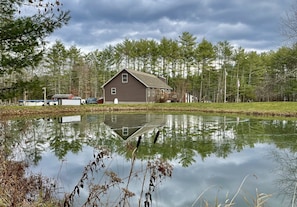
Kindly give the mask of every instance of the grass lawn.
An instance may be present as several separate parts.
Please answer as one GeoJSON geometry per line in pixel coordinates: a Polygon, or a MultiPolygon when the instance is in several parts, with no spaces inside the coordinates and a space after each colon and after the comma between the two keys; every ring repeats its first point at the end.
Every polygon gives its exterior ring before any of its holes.
{"type": "Polygon", "coordinates": [[[297,117],[297,102],[251,102],[247,103],[162,103],[140,104],[103,104],[93,105],[71,106],[0,106],[0,116],[8,116],[31,115],[45,114],[52,115],[70,113],[74,113],[81,112],[79,113],[90,112],[96,112],[127,111],[151,111],[158,112],[156,111],[179,112],[195,112],[218,113],[228,113],[248,115],[271,116],[297,117]]]}

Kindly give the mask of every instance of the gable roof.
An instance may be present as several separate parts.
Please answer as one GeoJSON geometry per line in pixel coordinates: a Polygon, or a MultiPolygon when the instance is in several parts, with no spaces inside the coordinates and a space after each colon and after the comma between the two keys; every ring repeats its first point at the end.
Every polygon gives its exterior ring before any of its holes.
{"type": "Polygon", "coordinates": [[[73,94],[56,94],[52,96],[52,99],[71,99],[73,96],[73,94]]]}
{"type": "Polygon", "coordinates": [[[125,71],[131,75],[143,84],[148,88],[154,88],[167,89],[172,90],[172,88],[167,84],[159,78],[157,76],[147,73],[139,71],[137,71],[129,69],[123,69],[114,76],[109,80],[101,87],[103,87],[113,80],[119,74],[123,71],[125,71]]]}
{"type": "Polygon", "coordinates": [[[119,114],[115,115],[107,114],[104,117],[104,124],[114,132],[118,136],[125,140],[132,138],[138,137],[142,135],[147,132],[153,131],[153,130],[163,126],[166,124],[165,118],[163,115],[153,114],[119,114]],[[127,128],[128,130],[128,134],[123,135],[123,127],[127,128]],[[115,116],[116,117],[115,119],[111,118],[115,116]]]}

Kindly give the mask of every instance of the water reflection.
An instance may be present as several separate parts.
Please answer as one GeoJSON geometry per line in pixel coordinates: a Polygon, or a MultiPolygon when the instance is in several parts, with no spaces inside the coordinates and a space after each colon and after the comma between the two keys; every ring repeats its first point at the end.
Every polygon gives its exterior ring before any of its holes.
{"type": "Polygon", "coordinates": [[[165,125],[165,117],[161,115],[151,114],[135,114],[131,115],[123,114],[108,114],[104,116],[104,122],[112,131],[123,139],[126,140],[130,138],[130,139],[141,136],[145,133],[155,130],[165,125]]]}
{"type": "Polygon", "coordinates": [[[74,116],[62,116],[58,118],[59,122],[60,123],[64,123],[75,122],[79,122],[81,121],[81,117],[80,115],[76,115],[74,116]]]}
{"type": "Polygon", "coordinates": [[[240,184],[247,177],[234,202],[239,206],[246,206],[247,201],[251,204],[256,197],[256,189],[273,197],[267,202],[271,206],[280,206],[285,203],[277,196],[280,192],[277,188],[281,186],[288,198],[283,200],[289,203],[293,197],[294,188],[296,181],[292,168],[285,168],[282,164],[293,163],[291,157],[281,156],[283,152],[289,151],[292,156],[296,151],[296,121],[290,120],[268,120],[213,116],[188,115],[146,114],[109,114],[88,114],[73,116],[12,120],[0,122],[0,143],[10,159],[25,160],[32,165],[31,170],[59,179],[62,190],[70,196],[66,201],[77,206],[90,202],[103,204],[108,202],[109,206],[124,205],[128,202],[133,206],[153,204],[160,206],[202,206],[207,200],[209,205],[214,205],[216,200],[223,204],[226,200],[226,194],[230,202],[236,193],[240,184]],[[280,185],[278,181],[285,183],[280,175],[286,175],[287,185],[280,185]],[[285,173],[278,173],[274,169],[290,169],[285,173]]]}
{"type": "Polygon", "coordinates": [[[297,190],[297,156],[296,152],[293,152],[287,149],[282,151],[274,150],[271,152],[272,157],[278,164],[277,168],[275,170],[277,177],[275,181],[276,185],[279,186],[280,192],[280,198],[282,199],[285,197],[289,197],[292,204],[292,206],[296,206],[297,202],[296,196],[297,190]]]}

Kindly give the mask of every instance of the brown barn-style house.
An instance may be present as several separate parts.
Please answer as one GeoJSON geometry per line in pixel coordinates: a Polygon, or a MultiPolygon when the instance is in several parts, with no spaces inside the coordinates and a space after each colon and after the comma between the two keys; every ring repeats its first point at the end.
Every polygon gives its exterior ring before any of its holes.
{"type": "Polygon", "coordinates": [[[165,78],[160,78],[151,74],[146,73],[129,69],[123,69],[114,76],[109,80],[102,86],[103,90],[104,102],[107,103],[145,103],[164,102],[168,101],[171,93],[172,89],[166,82],[165,78]]]}

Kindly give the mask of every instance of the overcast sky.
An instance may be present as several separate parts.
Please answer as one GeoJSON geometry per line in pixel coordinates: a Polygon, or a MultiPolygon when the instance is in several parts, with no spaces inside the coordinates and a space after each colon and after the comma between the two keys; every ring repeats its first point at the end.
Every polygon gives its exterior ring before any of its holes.
{"type": "Polygon", "coordinates": [[[294,0],[63,0],[64,9],[70,9],[72,17],[68,25],[57,31],[50,37],[50,41],[60,40],[66,46],[74,45],[79,48],[84,52],[104,49],[109,45],[115,45],[122,42],[126,38],[131,40],[148,39],[153,39],[159,42],[163,37],[176,40],[184,32],[188,32],[197,37],[197,42],[199,42],[204,38],[214,44],[220,41],[227,41],[236,47],[240,46],[247,50],[258,50],[256,51],[274,50],[284,44],[284,38],[281,34],[281,17],[290,10],[294,0]]]}

